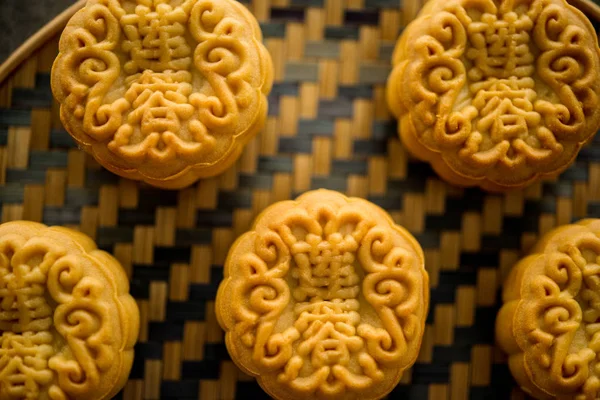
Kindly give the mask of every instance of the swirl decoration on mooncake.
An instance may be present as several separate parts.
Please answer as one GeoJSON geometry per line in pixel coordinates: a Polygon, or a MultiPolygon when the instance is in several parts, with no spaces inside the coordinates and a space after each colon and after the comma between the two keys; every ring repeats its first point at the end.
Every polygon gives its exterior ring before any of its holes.
{"type": "Polygon", "coordinates": [[[272,84],[272,65],[270,57],[261,42],[262,36],[256,20],[243,5],[231,0],[89,0],[86,6],[72,17],[61,37],[58,56],[52,70],[52,91],[61,105],[60,113],[63,124],[81,147],[90,152],[103,166],[124,177],[142,180],[159,187],[176,188],[187,185],[199,178],[220,173],[237,159],[243,147],[264,124],[267,110],[266,96],[272,84]]]}
{"type": "Polygon", "coordinates": [[[530,255],[515,266],[505,284],[503,296],[504,304],[498,316],[496,330],[499,343],[509,355],[509,366],[518,383],[528,392],[538,398],[583,399],[600,398],[600,220],[585,220],[576,224],[558,228],[545,236],[530,255]]]}
{"type": "Polygon", "coordinates": [[[394,68],[388,82],[388,104],[399,119],[399,133],[408,149],[416,156],[430,162],[441,176],[453,183],[465,186],[479,185],[486,189],[497,190],[523,186],[541,177],[554,175],[565,169],[573,160],[581,147],[591,139],[600,126],[600,52],[595,32],[591,24],[582,13],[562,0],[431,0],[424,8],[418,18],[407,27],[397,45],[393,57],[394,68]]]}
{"type": "Polygon", "coordinates": [[[133,348],[139,331],[139,312],[135,302],[128,292],[129,286],[127,278],[119,263],[109,255],[97,249],[91,239],[75,231],[63,228],[48,228],[44,225],[28,222],[16,222],[0,225],[0,399],[36,399],[63,400],[71,399],[96,400],[112,398],[125,384],[133,361],[133,348]]]}
{"type": "Polygon", "coordinates": [[[226,343],[233,360],[245,371],[255,376],[266,392],[278,399],[335,398],[340,399],[375,399],[384,396],[397,384],[404,370],[412,365],[420,347],[428,305],[428,276],[424,268],[424,258],[420,246],[410,234],[395,224],[383,210],[365,200],[345,197],[335,192],[320,190],[305,194],[294,201],[280,202],[270,207],[259,216],[252,231],[241,236],[231,249],[225,267],[225,279],[218,290],[216,310],[219,320],[226,332],[226,343]]]}

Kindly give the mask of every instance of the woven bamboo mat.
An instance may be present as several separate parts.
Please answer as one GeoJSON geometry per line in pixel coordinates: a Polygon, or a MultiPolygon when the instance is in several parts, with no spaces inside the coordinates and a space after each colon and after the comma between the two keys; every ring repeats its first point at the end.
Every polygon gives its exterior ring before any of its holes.
{"type": "Polygon", "coordinates": [[[557,180],[505,195],[488,195],[476,189],[460,190],[440,182],[427,164],[409,159],[396,135],[396,124],[386,109],[384,90],[393,44],[403,26],[415,16],[421,5],[419,0],[259,0],[257,0],[249,6],[259,20],[275,66],[275,83],[269,102],[269,117],[265,129],[247,148],[236,166],[222,175],[178,192],[156,190],[118,177],[106,171],[78,149],[59,121],[58,108],[50,92],[49,72],[57,50],[57,29],[36,39],[35,50],[0,86],[0,210],[2,222],[24,219],[79,228],[121,261],[131,278],[131,290],[141,309],[141,333],[129,382],[117,399],[261,399],[266,397],[253,379],[240,372],[229,359],[213,308],[225,256],[235,237],[247,230],[257,213],[273,202],[294,197],[307,190],[324,187],[365,198],[387,209],[398,223],[411,230],[426,251],[426,267],[431,277],[431,305],[420,359],[388,398],[400,399],[524,399],[524,395],[515,387],[502,354],[494,345],[494,318],[499,305],[499,288],[510,267],[536,240],[540,234],[558,225],[589,216],[600,217],[600,138],[581,152],[575,164],[557,180]]]}

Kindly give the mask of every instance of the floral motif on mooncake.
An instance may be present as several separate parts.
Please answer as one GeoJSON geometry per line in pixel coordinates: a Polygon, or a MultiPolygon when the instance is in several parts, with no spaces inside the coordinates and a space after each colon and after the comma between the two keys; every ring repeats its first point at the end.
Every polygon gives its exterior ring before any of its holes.
{"type": "Polygon", "coordinates": [[[89,0],[86,6],[72,17],[61,37],[58,56],[52,70],[52,87],[54,95],[61,104],[61,119],[65,127],[81,147],[90,152],[103,166],[124,177],[142,180],[159,187],[176,188],[186,186],[198,179],[220,173],[236,160],[245,144],[261,129],[266,118],[267,104],[266,96],[272,84],[272,64],[269,54],[261,43],[262,35],[255,19],[244,6],[232,0],[89,0]]]}
{"type": "Polygon", "coordinates": [[[225,279],[219,289],[216,308],[220,322],[226,331],[226,343],[233,360],[244,370],[257,377],[259,383],[270,395],[280,399],[325,398],[348,399],[375,399],[384,396],[397,384],[404,370],[410,367],[415,360],[421,343],[428,304],[428,276],[424,268],[424,258],[420,246],[408,232],[396,225],[382,209],[362,199],[348,198],[335,192],[320,190],[305,194],[294,201],[280,202],[268,208],[258,217],[252,230],[240,237],[230,250],[225,269],[225,279]]]}

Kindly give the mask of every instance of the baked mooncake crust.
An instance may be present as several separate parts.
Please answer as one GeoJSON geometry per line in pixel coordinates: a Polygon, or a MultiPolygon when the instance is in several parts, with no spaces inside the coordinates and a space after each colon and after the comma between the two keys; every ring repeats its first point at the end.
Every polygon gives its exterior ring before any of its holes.
{"type": "Polygon", "coordinates": [[[496,323],[496,335],[498,343],[509,356],[508,364],[515,379],[524,390],[539,399],[585,400],[600,398],[600,325],[598,321],[600,317],[600,219],[590,219],[555,229],[542,238],[531,253],[514,267],[504,285],[503,294],[504,304],[499,312],[496,323]]]}
{"type": "Polygon", "coordinates": [[[394,67],[387,84],[388,105],[399,120],[398,129],[405,146],[416,157],[429,162],[440,176],[451,183],[461,186],[479,186],[492,192],[523,187],[538,179],[557,175],[570,165],[583,145],[590,141],[600,126],[600,52],[594,28],[583,14],[563,0],[429,0],[415,20],[408,25],[397,44],[393,56],[394,67]]]}
{"type": "Polygon", "coordinates": [[[252,229],[240,237],[231,248],[225,266],[224,277],[217,294],[216,311],[219,322],[226,332],[226,345],[233,360],[244,371],[254,376],[269,395],[279,400],[313,399],[368,400],[381,398],[391,391],[401,378],[403,371],[413,364],[420,348],[429,301],[428,275],[424,268],[423,252],[417,241],[405,230],[395,224],[384,210],[365,200],[346,197],[334,191],[318,190],[304,194],[294,201],[282,201],[271,206],[258,216],[252,229]]]}
{"type": "Polygon", "coordinates": [[[200,178],[216,175],[232,165],[239,156],[244,146],[263,126],[267,115],[267,95],[271,88],[273,76],[272,60],[262,43],[262,34],[255,18],[243,5],[233,0],[88,0],[86,6],[72,17],[62,34],[59,45],[59,54],[53,66],[51,78],[52,91],[60,105],[60,116],[64,126],[81,148],[92,154],[99,163],[114,173],[127,178],[144,181],[157,187],[175,189],[189,185],[200,178]]]}
{"type": "Polygon", "coordinates": [[[125,384],[132,365],[134,353],[133,348],[139,332],[139,310],[134,300],[129,294],[129,281],[119,262],[107,253],[97,249],[95,243],[87,236],[71,229],[47,226],[37,223],[21,221],[0,224],[0,398],[4,400],[29,399],[45,399],[52,400],[73,399],[90,400],[111,399],[125,384]]]}

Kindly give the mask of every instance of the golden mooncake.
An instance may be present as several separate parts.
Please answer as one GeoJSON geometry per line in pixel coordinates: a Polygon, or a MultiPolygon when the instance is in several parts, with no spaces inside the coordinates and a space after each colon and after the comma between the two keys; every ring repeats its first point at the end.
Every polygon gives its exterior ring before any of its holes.
{"type": "Polygon", "coordinates": [[[415,20],[406,27],[393,52],[394,67],[388,80],[387,91],[388,104],[398,119],[399,134],[406,148],[416,157],[429,162],[443,179],[460,186],[478,186],[491,191],[521,188],[539,179],[556,176],[572,163],[582,146],[589,142],[600,126],[600,52],[595,31],[588,19],[564,0],[429,0],[415,20]]]}
{"type": "Polygon", "coordinates": [[[226,334],[226,346],[234,362],[245,372],[255,377],[269,395],[279,400],[322,399],[379,399],[391,391],[400,379],[404,371],[414,363],[420,348],[429,301],[428,275],[424,268],[423,252],[417,241],[403,228],[396,225],[384,210],[365,200],[346,197],[334,191],[319,190],[305,193],[294,201],[282,201],[271,206],[258,216],[251,231],[242,235],[230,249],[225,265],[224,279],[219,288],[216,301],[216,315],[226,334]]]}
{"type": "Polygon", "coordinates": [[[600,219],[590,219],[558,228],[545,235],[537,244],[530,255],[522,259],[511,271],[503,289],[503,305],[498,315],[496,323],[496,335],[499,345],[509,356],[508,363],[513,376],[522,389],[539,399],[583,400],[600,398],[600,322],[600,219]]]}
{"type": "Polygon", "coordinates": [[[189,185],[198,179],[219,174],[235,162],[247,142],[263,127],[267,113],[267,96],[272,84],[273,74],[271,58],[262,43],[262,35],[256,19],[243,5],[233,0],[88,0],[86,6],[72,17],[61,35],[58,55],[52,68],[51,85],[54,96],[60,104],[60,115],[63,125],[81,148],[92,154],[99,163],[114,173],[127,178],[144,181],[157,187],[173,189],[189,185]]]}
{"type": "Polygon", "coordinates": [[[71,229],[55,227],[29,222],[11,222],[0,225],[0,400],[49,399],[93,400],[110,399],[125,385],[133,362],[133,348],[139,332],[139,312],[135,301],[129,294],[129,283],[126,275],[118,261],[108,254],[97,249],[95,243],[87,236],[71,229]]]}

